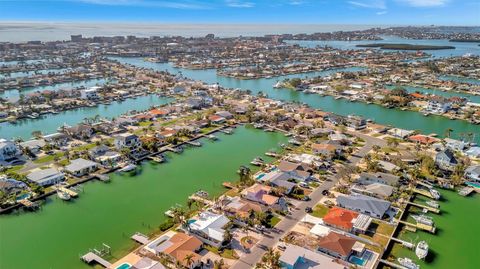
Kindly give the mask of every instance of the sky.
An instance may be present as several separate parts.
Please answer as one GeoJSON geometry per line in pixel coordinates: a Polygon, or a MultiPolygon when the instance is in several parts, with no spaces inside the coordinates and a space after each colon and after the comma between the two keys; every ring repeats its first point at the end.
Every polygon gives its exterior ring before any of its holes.
{"type": "Polygon", "coordinates": [[[236,24],[241,23],[326,24],[363,24],[394,25],[480,25],[480,0],[202,0],[26,0],[0,0],[0,22],[36,21],[49,22],[119,22],[198,23],[236,24]]]}

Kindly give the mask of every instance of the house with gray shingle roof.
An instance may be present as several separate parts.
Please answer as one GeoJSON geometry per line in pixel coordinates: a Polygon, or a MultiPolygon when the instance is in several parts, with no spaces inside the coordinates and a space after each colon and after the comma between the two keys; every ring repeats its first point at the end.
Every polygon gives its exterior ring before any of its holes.
{"type": "Polygon", "coordinates": [[[336,201],[337,201],[337,205],[342,207],[368,215],[377,218],[381,219],[390,208],[391,204],[390,202],[383,200],[363,195],[357,195],[343,196],[339,196],[336,201]]]}

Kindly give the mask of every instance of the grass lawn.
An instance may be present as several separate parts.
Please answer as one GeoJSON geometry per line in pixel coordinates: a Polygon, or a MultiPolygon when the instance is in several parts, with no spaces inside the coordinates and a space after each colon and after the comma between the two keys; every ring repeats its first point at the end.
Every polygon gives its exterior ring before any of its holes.
{"type": "Polygon", "coordinates": [[[143,127],[147,127],[151,125],[153,122],[151,121],[142,121],[144,122],[139,122],[139,126],[143,127]]]}
{"type": "Polygon", "coordinates": [[[385,223],[375,220],[373,220],[372,223],[372,225],[377,225],[376,232],[384,235],[389,236],[391,235],[394,229],[394,227],[385,223]]]}
{"type": "Polygon", "coordinates": [[[32,162],[39,164],[40,164],[54,161],[55,157],[56,157],[60,158],[64,156],[64,154],[63,152],[59,152],[57,153],[52,155],[48,155],[37,159],[32,162]]]}
{"type": "Polygon", "coordinates": [[[204,248],[224,258],[231,259],[238,259],[238,257],[234,251],[235,250],[229,249],[225,249],[222,251],[221,251],[217,248],[208,245],[204,248]]]}
{"type": "Polygon", "coordinates": [[[327,213],[329,210],[330,209],[326,206],[321,204],[317,204],[313,209],[313,213],[312,211],[311,215],[319,218],[323,218],[327,213]]]}
{"type": "Polygon", "coordinates": [[[5,173],[8,173],[6,174],[10,173],[15,172],[19,170],[24,166],[22,165],[15,165],[17,166],[12,166],[12,167],[7,169],[6,171],[5,169],[5,173]]]}
{"type": "Polygon", "coordinates": [[[278,217],[274,215],[268,220],[268,226],[271,228],[275,227],[275,226],[281,219],[278,217]]]}
{"type": "Polygon", "coordinates": [[[75,152],[87,150],[94,148],[96,145],[96,143],[91,143],[87,144],[73,148],[72,151],[76,151],[75,152]]]}
{"type": "Polygon", "coordinates": [[[208,127],[201,129],[201,133],[204,134],[210,132],[215,129],[219,127],[217,126],[210,126],[212,127],[208,127]]]}

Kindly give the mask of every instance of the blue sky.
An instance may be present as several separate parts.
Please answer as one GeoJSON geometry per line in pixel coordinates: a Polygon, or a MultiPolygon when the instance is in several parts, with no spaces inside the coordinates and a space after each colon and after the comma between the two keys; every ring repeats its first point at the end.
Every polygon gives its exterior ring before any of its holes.
{"type": "Polygon", "coordinates": [[[67,22],[148,22],[171,23],[271,23],[326,24],[377,24],[382,25],[391,24],[426,25],[430,24],[451,25],[480,25],[480,0],[211,0],[207,1],[195,0],[0,0],[0,21],[45,21],[54,22],[58,21],[67,22]]]}

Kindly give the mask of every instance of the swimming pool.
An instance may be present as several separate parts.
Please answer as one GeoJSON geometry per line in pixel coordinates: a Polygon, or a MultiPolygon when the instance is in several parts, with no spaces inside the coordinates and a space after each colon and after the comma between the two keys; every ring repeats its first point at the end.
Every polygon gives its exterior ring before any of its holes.
{"type": "Polygon", "coordinates": [[[256,178],[258,180],[259,180],[265,176],[265,173],[263,173],[259,174],[256,178]]]}
{"type": "Polygon", "coordinates": [[[466,182],[466,185],[477,188],[480,188],[480,183],[470,182],[466,182]]]}
{"type": "Polygon", "coordinates": [[[349,259],[350,262],[357,265],[362,266],[366,264],[367,260],[366,260],[362,258],[364,257],[360,258],[356,256],[351,256],[349,259]]]}
{"type": "Polygon", "coordinates": [[[127,263],[124,263],[122,264],[115,269],[127,269],[131,268],[131,265],[127,263]]]}
{"type": "Polygon", "coordinates": [[[189,219],[187,222],[187,224],[191,224],[196,222],[196,220],[194,219],[189,219]]]}

